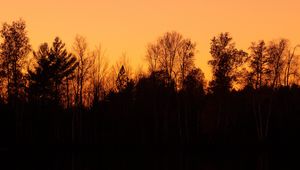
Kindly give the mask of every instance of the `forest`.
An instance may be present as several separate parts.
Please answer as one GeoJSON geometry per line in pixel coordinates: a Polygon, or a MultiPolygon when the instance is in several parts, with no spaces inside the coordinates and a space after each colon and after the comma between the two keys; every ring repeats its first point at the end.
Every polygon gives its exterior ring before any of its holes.
{"type": "Polygon", "coordinates": [[[221,147],[227,146],[247,148],[287,146],[298,141],[300,114],[300,74],[299,65],[300,59],[297,50],[300,45],[292,46],[287,39],[281,39],[268,42],[257,40],[250,44],[248,49],[238,49],[231,35],[227,32],[214,36],[209,43],[211,57],[208,63],[211,69],[212,79],[208,80],[201,69],[195,65],[196,43],[177,32],[167,32],[146,46],[147,71],[134,71],[126,58],[126,54],[115,64],[110,64],[101,45],[93,50],[88,50],[88,44],[85,38],[81,36],[76,36],[71,49],[67,50],[65,43],[58,37],[54,37],[53,44],[43,43],[36,49],[32,49],[24,20],[20,19],[12,22],[3,24],[0,33],[0,116],[1,146],[5,147],[14,144],[33,144],[37,145],[60,144],[74,145],[79,144],[97,144],[104,146],[108,144],[161,145],[179,145],[203,147],[221,147]]]}

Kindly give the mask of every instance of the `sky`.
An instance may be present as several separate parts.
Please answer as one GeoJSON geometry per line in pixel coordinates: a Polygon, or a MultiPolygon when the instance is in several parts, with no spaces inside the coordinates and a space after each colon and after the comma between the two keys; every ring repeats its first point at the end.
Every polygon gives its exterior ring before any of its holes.
{"type": "Polygon", "coordinates": [[[251,42],[263,39],[267,41],[283,38],[289,39],[292,45],[300,43],[300,0],[42,0],[3,0],[0,3],[0,23],[9,22],[21,18],[25,20],[27,25],[28,35],[35,51],[41,43],[46,42],[51,43],[57,35],[66,43],[69,50],[77,34],[86,37],[91,49],[100,44],[106,51],[107,57],[113,62],[125,52],[134,68],[142,65],[146,66],[145,55],[147,44],[153,42],[167,31],[176,31],[182,34],[185,38],[189,38],[193,41],[197,43],[197,52],[195,58],[196,65],[200,67],[209,78],[210,76],[210,69],[206,62],[210,59],[209,48],[212,37],[217,35],[222,32],[229,32],[238,48],[247,50],[251,42]]]}

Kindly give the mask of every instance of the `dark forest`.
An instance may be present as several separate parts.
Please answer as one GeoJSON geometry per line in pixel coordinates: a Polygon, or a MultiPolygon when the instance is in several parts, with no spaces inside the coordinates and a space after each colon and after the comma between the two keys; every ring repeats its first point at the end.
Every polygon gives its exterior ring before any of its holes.
{"type": "MultiPolygon", "coordinates": [[[[59,37],[54,37],[53,44],[43,43],[36,49],[32,49],[26,29],[26,24],[24,20],[18,20],[11,23],[3,23],[0,33],[0,114],[1,148],[11,150],[20,147],[24,149],[28,146],[33,147],[46,147],[61,150],[77,150],[82,147],[93,150],[97,148],[121,148],[125,149],[135,146],[146,149],[172,148],[173,151],[185,148],[186,152],[215,151],[233,152],[239,150],[253,151],[270,150],[279,150],[286,147],[297,145],[300,126],[300,91],[299,82],[300,78],[298,46],[291,46],[288,40],[284,39],[268,42],[261,40],[256,41],[249,45],[249,49],[242,50],[237,48],[231,34],[224,32],[212,38],[210,44],[211,59],[208,63],[212,72],[212,80],[206,79],[204,73],[194,63],[196,47],[196,43],[177,32],[167,32],[155,41],[148,44],[146,49],[147,71],[134,72],[126,60],[126,56],[110,69],[100,47],[91,52],[87,51],[87,43],[84,37],[76,36],[72,51],[67,50],[64,43],[59,37]]],[[[177,168],[188,169],[180,161],[177,168]]]]}

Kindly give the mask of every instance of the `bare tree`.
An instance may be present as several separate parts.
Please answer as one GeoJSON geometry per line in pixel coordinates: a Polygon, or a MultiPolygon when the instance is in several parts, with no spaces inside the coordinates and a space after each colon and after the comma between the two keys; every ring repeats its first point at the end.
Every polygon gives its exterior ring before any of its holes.
{"type": "Polygon", "coordinates": [[[163,37],[159,39],[158,44],[163,48],[162,53],[162,54],[159,61],[162,69],[166,72],[169,77],[169,79],[172,79],[173,76],[176,77],[176,73],[174,71],[176,59],[179,52],[179,47],[180,49],[182,39],[183,39],[181,34],[174,32],[167,32],[163,37]]]}
{"type": "MultiPolygon", "coordinates": [[[[290,79],[291,75],[294,75],[294,77],[298,75],[298,69],[299,55],[296,55],[295,52],[298,47],[300,47],[300,45],[296,45],[293,49],[294,50],[289,50],[288,53],[286,60],[285,73],[284,77],[285,85],[288,86],[290,85],[290,79]]],[[[295,77],[294,80],[295,82],[295,77]]]]}
{"type": "Polygon", "coordinates": [[[108,88],[107,86],[108,84],[106,83],[107,79],[108,69],[108,63],[107,59],[105,55],[105,51],[103,50],[101,45],[100,45],[92,52],[93,60],[93,65],[91,74],[92,84],[93,96],[93,100],[92,100],[94,104],[98,102],[103,99],[108,88]]]}
{"type": "Polygon", "coordinates": [[[76,83],[75,90],[75,105],[81,107],[84,105],[83,98],[84,100],[84,91],[86,87],[85,85],[87,84],[89,77],[88,78],[89,72],[90,72],[93,65],[93,58],[89,56],[88,51],[88,47],[87,43],[86,38],[78,35],[75,37],[75,41],[73,45],[73,50],[78,61],[78,66],[76,70],[75,71],[75,79],[76,83]]]}
{"type": "Polygon", "coordinates": [[[174,79],[181,89],[185,76],[189,73],[188,72],[193,68],[194,64],[193,58],[194,59],[195,48],[196,44],[189,39],[184,39],[182,35],[176,32],[167,32],[154,43],[149,44],[147,48],[147,52],[146,57],[149,67],[150,73],[154,72],[161,71],[165,72],[167,76],[167,82],[171,83],[174,79]]]}
{"type": "Polygon", "coordinates": [[[159,46],[155,44],[149,44],[147,48],[146,61],[147,59],[148,64],[148,68],[150,73],[158,71],[159,64],[158,62],[161,51],[160,46],[159,46]]]}
{"type": "Polygon", "coordinates": [[[182,45],[181,49],[179,53],[180,53],[178,57],[179,73],[180,88],[182,88],[187,75],[191,72],[194,67],[194,62],[195,48],[196,44],[191,42],[191,40],[187,39],[186,39],[182,41],[182,45]]]}
{"type": "Polygon", "coordinates": [[[281,39],[278,43],[274,42],[275,41],[271,42],[267,50],[268,54],[268,66],[270,70],[270,78],[271,76],[270,84],[272,88],[275,88],[281,85],[281,76],[283,75],[284,65],[284,57],[286,53],[288,45],[288,44],[287,40],[283,39],[281,39]]]}

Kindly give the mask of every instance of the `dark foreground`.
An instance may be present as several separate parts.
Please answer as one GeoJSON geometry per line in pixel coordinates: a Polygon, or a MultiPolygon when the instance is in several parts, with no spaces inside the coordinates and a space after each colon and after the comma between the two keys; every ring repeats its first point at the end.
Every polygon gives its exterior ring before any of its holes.
{"type": "Polygon", "coordinates": [[[57,170],[86,170],[103,169],[107,170],[132,169],[159,170],[177,170],[189,170],[193,169],[204,170],[261,170],[284,169],[299,169],[297,155],[286,154],[288,152],[260,151],[248,151],[246,152],[234,150],[225,150],[219,151],[213,150],[209,151],[201,150],[203,151],[180,150],[176,149],[172,151],[160,150],[161,151],[147,149],[147,152],[134,149],[118,149],[116,147],[109,149],[91,149],[67,151],[66,150],[60,151],[50,149],[32,150],[29,149],[9,152],[4,159],[2,166],[4,165],[10,167],[4,169],[27,169],[38,170],[42,169],[57,170]]]}

